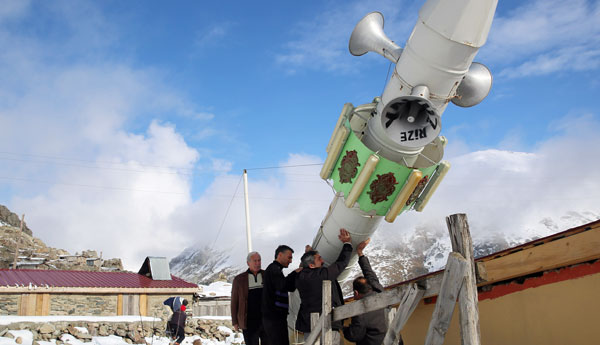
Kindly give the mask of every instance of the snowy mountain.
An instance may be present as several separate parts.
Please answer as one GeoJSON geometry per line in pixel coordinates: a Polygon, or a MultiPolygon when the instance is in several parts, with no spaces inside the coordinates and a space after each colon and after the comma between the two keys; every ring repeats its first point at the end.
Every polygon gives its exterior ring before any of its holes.
{"type": "MultiPolygon", "coordinates": [[[[435,225],[419,226],[407,235],[393,240],[377,231],[365,251],[383,286],[400,282],[442,269],[445,265],[451,246],[448,231],[445,225],[435,225]]],[[[543,237],[600,219],[600,213],[571,211],[561,216],[548,216],[531,225],[524,227],[518,231],[497,232],[497,224],[470,224],[475,257],[481,257],[543,237]]],[[[232,265],[227,252],[204,247],[186,249],[170,262],[172,273],[186,280],[202,284],[208,284],[216,280],[224,280],[231,281],[234,276],[246,268],[232,265]]],[[[349,293],[352,280],[361,273],[357,264],[342,285],[345,293],[349,293]]]]}
{"type": "Polygon", "coordinates": [[[215,281],[220,280],[232,281],[234,276],[244,270],[244,268],[234,266],[230,264],[230,256],[225,252],[205,246],[203,247],[189,247],[176,257],[171,260],[169,264],[170,268],[172,274],[187,281],[199,284],[207,285],[215,281]]]}

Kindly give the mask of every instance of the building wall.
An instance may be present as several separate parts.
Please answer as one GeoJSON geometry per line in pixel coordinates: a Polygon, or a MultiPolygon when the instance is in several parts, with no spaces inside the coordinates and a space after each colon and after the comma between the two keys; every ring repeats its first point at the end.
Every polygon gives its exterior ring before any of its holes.
{"type": "MultiPolygon", "coordinates": [[[[481,343],[488,345],[528,345],[532,344],[559,345],[569,344],[588,345],[599,344],[598,327],[600,323],[600,299],[598,295],[600,291],[600,272],[580,277],[547,284],[514,292],[495,298],[479,300],[479,308],[481,343]]],[[[435,305],[421,302],[409,319],[402,332],[405,344],[423,344],[435,305]]],[[[451,323],[445,339],[444,345],[461,345],[458,323],[458,311],[456,307],[451,323]]]]}
{"type": "Polygon", "coordinates": [[[19,310],[19,306],[20,294],[4,294],[0,296],[0,315],[17,315],[19,310]]]}
{"type": "Polygon", "coordinates": [[[173,296],[181,296],[189,301],[188,310],[192,310],[193,294],[149,294],[80,294],[58,293],[24,293],[22,294],[0,294],[0,315],[87,315],[102,316],[133,315],[152,316],[167,320],[172,313],[169,307],[163,304],[164,300],[173,296]]]}
{"type": "Polygon", "coordinates": [[[83,315],[106,316],[113,316],[117,315],[117,295],[113,295],[71,294],[50,294],[50,306],[49,315],[83,315]]]}
{"type": "Polygon", "coordinates": [[[215,300],[209,301],[200,301],[195,303],[193,307],[193,312],[194,316],[231,316],[231,300],[215,300]]]}

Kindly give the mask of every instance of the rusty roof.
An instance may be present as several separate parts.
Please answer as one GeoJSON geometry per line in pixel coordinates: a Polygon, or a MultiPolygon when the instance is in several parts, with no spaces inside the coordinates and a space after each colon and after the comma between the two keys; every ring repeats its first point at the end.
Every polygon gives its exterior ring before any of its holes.
{"type": "Polygon", "coordinates": [[[0,269],[0,287],[26,287],[30,285],[42,287],[80,287],[109,288],[155,288],[159,289],[180,288],[198,288],[196,284],[190,283],[172,275],[172,280],[153,280],[143,275],[129,272],[100,272],[80,271],[58,270],[12,269],[0,269]]]}

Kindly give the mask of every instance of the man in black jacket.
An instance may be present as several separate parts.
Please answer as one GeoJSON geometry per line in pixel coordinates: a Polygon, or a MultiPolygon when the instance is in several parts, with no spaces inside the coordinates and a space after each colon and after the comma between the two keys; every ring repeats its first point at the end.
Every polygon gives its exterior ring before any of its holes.
{"type": "MultiPolygon", "coordinates": [[[[296,329],[304,333],[304,339],[307,339],[310,330],[310,314],[315,312],[322,313],[322,282],[329,279],[332,283],[332,304],[333,308],[343,305],[343,296],[337,278],[341,272],[345,269],[349,262],[352,252],[351,235],[344,229],[340,229],[340,233],[338,237],[344,244],[340,253],[337,259],[334,263],[327,267],[323,266],[323,260],[317,251],[312,250],[308,245],[307,247],[308,251],[301,257],[301,265],[303,269],[298,275],[296,279],[296,286],[300,295],[301,303],[296,322],[296,329]]],[[[341,344],[341,339],[339,331],[342,329],[342,321],[337,321],[332,323],[333,335],[333,345],[341,344]]]]}
{"type": "MultiPolygon", "coordinates": [[[[344,327],[344,337],[348,340],[354,342],[358,345],[380,345],[383,341],[388,328],[384,309],[380,309],[353,317],[351,323],[348,327],[344,327]]],[[[371,267],[368,258],[363,255],[363,250],[369,242],[370,238],[357,245],[357,253],[359,257],[359,264],[364,276],[356,278],[353,282],[354,298],[358,300],[383,291],[383,287],[371,267]]]]}
{"type": "Polygon", "coordinates": [[[288,305],[288,292],[295,291],[295,281],[297,273],[301,268],[293,271],[286,277],[282,273],[283,268],[287,268],[292,261],[292,257],[293,249],[285,245],[280,245],[275,252],[275,259],[266,269],[263,274],[262,316],[264,329],[266,333],[269,344],[276,345],[289,345],[289,340],[287,323],[288,305]]]}

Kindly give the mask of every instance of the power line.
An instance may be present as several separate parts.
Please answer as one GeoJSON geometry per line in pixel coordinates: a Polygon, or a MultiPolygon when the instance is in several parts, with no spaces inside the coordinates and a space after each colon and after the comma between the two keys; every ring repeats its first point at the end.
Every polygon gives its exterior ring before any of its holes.
{"type": "MultiPolygon", "coordinates": [[[[32,154],[20,153],[4,151],[0,151],[0,154],[5,154],[19,156],[19,157],[23,156],[43,158],[78,162],[97,163],[117,165],[122,165],[127,164],[121,162],[101,161],[97,161],[80,159],[64,157],[32,154]]],[[[188,170],[193,173],[193,169],[185,168],[178,168],[166,166],[162,166],[145,164],[140,164],[141,167],[159,168],[168,169],[173,169],[188,170]]]]}
{"type": "MultiPolygon", "coordinates": [[[[8,158],[0,157],[0,160],[4,160],[24,162],[30,162],[40,164],[49,164],[62,166],[77,167],[91,169],[109,170],[116,171],[147,173],[169,174],[178,175],[185,175],[192,176],[195,174],[191,172],[190,173],[173,171],[142,170],[131,169],[121,168],[117,168],[97,166],[93,166],[77,164],[45,161],[38,161],[22,159],[12,158],[8,158]]],[[[185,170],[191,170],[186,168],[171,168],[176,170],[180,169],[185,170]]],[[[123,165],[126,163],[114,163],[123,165]]]]}
{"type": "Polygon", "coordinates": [[[55,185],[60,185],[78,187],[82,187],[100,189],[105,189],[119,191],[126,191],[141,192],[152,193],[169,194],[182,195],[186,195],[189,193],[172,192],[168,191],[146,190],[129,188],[121,187],[103,186],[83,184],[67,183],[48,181],[30,179],[22,178],[10,177],[0,176],[0,179],[9,180],[23,181],[55,185]]]}
{"type": "Polygon", "coordinates": [[[228,214],[234,199],[237,193],[237,191],[242,180],[243,175],[240,175],[240,178],[231,199],[218,231],[214,241],[213,242],[211,246],[211,251],[214,246],[221,232],[226,219],[227,219],[228,214]]]}

